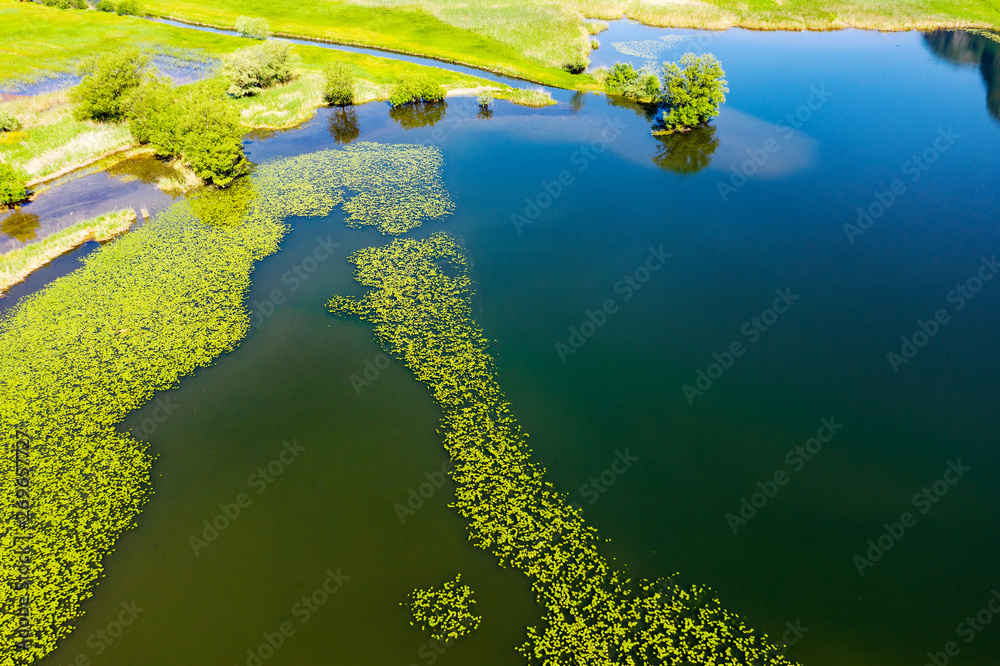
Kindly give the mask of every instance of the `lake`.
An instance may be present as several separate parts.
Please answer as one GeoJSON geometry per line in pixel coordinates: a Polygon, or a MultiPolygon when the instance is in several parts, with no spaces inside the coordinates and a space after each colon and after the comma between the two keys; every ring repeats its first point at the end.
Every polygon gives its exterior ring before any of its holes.
{"type": "MultiPolygon", "coordinates": [[[[610,543],[605,550],[636,578],[668,576],[713,587],[724,605],[787,646],[788,658],[812,666],[919,666],[954,642],[963,666],[995,665],[1000,641],[988,604],[998,588],[1000,301],[998,251],[1000,122],[991,114],[995,67],[986,37],[939,34],[704,32],[647,28],[624,22],[601,34],[595,64],[675,59],[687,50],[713,53],[723,62],[731,91],[713,130],[656,138],[642,109],[589,93],[541,110],[497,103],[491,117],[480,117],[473,99],[450,99],[442,113],[392,119],[383,103],[363,105],[350,116],[326,108],[302,127],[252,139],[246,149],[254,162],[330,148],[352,140],[437,145],[446,159],[442,179],[457,207],[454,215],[414,231],[418,238],[442,229],[461,238],[477,285],[473,314],[492,343],[500,383],[553,481],[610,543]]],[[[248,299],[255,326],[239,348],[130,415],[123,424],[156,453],[153,498],[117,547],[76,631],[40,664],[410,665],[521,664],[516,648],[541,615],[525,577],[467,542],[465,522],[449,507],[455,487],[435,474],[447,461],[437,430],[440,413],[424,386],[373,342],[370,325],[331,316],[323,305],[334,294],[359,295],[347,254],[389,241],[374,230],[347,229],[339,208],[325,218],[293,219],[281,251],[257,265],[248,299]],[[479,630],[442,651],[432,647],[399,605],[412,588],[441,584],[459,572],[478,597],[479,630]],[[334,577],[341,587],[313,607],[302,601],[334,577]],[[191,546],[224,511],[231,515],[207,546],[191,546]],[[319,246],[338,246],[329,260],[305,263],[319,246]],[[435,487],[420,503],[411,492],[427,482],[435,487]],[[401,519],[395,504],[417,506],[401,519]],[[240,493],[251,499],[233,518],[240,493]]]]}

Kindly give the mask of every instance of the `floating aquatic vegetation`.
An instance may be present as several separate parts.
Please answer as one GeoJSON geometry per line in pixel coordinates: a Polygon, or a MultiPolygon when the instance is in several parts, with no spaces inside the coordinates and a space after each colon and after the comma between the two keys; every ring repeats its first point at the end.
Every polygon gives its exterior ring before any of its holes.
{"type": "Polygon", "coordinates": [[[472,614],[472,607],[476,602],[472,597],[472,591],[469,586],[460,584],[461,575],[459,573],[454,580],[448,581],[440,588],[417,589],[410,593],[408,602],[400,605],[409,606],[414,618],[411,625],[430,632],[431,638],[438,641],[452,641],[475,630],[481,622],[481,617],[472,614]]]}
{"type": "Polygon", "coordinates": [[[439,218],[450,213],[455,208],[440,179],[443,160],[438,148],[412,144],[389,145],[363,142],[346,146],[342,151],[332,151],[342,156],[339,162],[340,175],[344,188],[357,192],[345,201],[342,208],[348,215],[347,224],[353,227],[374,225],[384,234],[401,234],[421,224],[423,220],[439,218]]]}
{"type": "Polygon", "coordinates": [[[80,269],[27,298],[0,319],[0,522],[0,585],[4,591],[0,611],[0,666],[36,662],[67,635],[102,571],[102,556],[111,552],[119,534],[130,527],[148,496],[151,459],[141,442],[114,429],[127,413],[238,344],[250,327],[243,301],[255,262],[276,251],[286,228],[280,221],[291,216],[325,215],[343,200],[345,190],[355,191],[352,212],[357,224],[374,224],[382,230],[407,229],[448,210],[451,204],[438,180],[439,152],[425,147],[362,144],[343,151],[324,151],[278,161],[259,167],[251,178],[222,191],[204,189],[157,214],[147,225],[90,255],[80,269]]]}
{"type": "Polygon", "coordinates": [[[426,240],[398,239],[386,247],[362,249],[349,258],[357,266],[356,280],[373,289],[359,299],[336,296],[327,305],[336,314],[358,316],[374,324],[375,338],[411,369],[443,409],[442,434],[455,467],[452,475],[457,483],[455,509],[469,521],[469,538],[476,546],[491,551],[501,562],[524,572],[545,611],[545,627],[528,629],[528,641],[519,649],[534,663],[585,666],[684,664],[718,666],[737,664],[784,666],[790,664],[768,640],[750,630],[702,587],[684,588],[666,580],[633,584],[611,568],[599,551],[596,530],[585,523],[579,511],[545,479],[545,470],[532,460],[526,434],[521,431],[498,384],[487,341],[471,316],[471,285],[466,259],[459,246],[446,234],[435,233],[426,240]]]}
{"type": "Polygon", "coordinates": [[[623,55],[641,58],[648,61],[656,61],[662,53],[669,50],[686,41],[688,37],[681,35],[666,35],[655,39],[634,41],[612,42],[611,45],[615,50],[623,55]]]}

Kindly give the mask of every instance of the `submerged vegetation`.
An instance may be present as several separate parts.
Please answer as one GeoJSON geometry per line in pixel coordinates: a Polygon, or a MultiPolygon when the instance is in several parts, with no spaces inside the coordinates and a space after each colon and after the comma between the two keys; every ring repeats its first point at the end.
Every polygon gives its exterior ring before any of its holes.
{"type": "Polygon", "coordinates": [[[410,607],[413,618],[410,625],[419,627],[423,631],[428,631],[432,639],[439,641],[452,641],[475,630],[481,622],[481,617],[474,615],[472,608],[476,602],[468,585],[461,585],[461,574],[446,582],[439,588],[417,589],[410,593],[408,602],[402,604],[410,607]]]}
{"type": "Polygon", "coordinates": [[[359,299],[334,296],[327,306],[335,315],[359,317],[373,324],[376,339],[395,357],[401,359],[428,388],[443,411],[441,433],[454,465],[453,477],[457,484],[455,508],[469,521],[469,536],[474,545],[492,552],[502,564],[522,570],[545,609],[545,627],[531,628],[521,651],[533,663],[591,666],[684,664],[714,666],[736,664],[789,665],[778,649],[721,606],[705,587],[681,587],[666,579],[632,586],[599,552],[596,530],[585,523],[580,512],[546,480],[545,469],[536,462],[500,388],[486,338],[471,317],[471,282],[464,254],[456,242],[444,233],[435,233],[426,240],[398,239],[386,247],[362,249],[349,257],[357,265],[356,280],[372,289],[359,299]]]}
{"type": "MultiPolygon", "coordinates": [[[[63,254],[72,250],[89,241],[105,242],[123,233],[129,229],[137,216],[134,210],[112,211],[91,220],[83,221],[46,237],[43,240],[12,251],[0,256],[0,298],[12,286],[22,281],[34,271],[63,254]]],[[[31,238],[35,237],[32,231],[31,238]]]]}

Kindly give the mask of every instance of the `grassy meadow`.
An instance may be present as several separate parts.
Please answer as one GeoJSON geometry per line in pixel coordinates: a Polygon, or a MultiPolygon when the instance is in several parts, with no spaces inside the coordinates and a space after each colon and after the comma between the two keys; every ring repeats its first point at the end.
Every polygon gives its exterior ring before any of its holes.
{"type": "MultiPolygon", "coordinates": [[[[265,17],[276,35],[291,36],[376,48],[425,56],[448,62],[459,63],[556,87],[576,88],[580,78],[547,63],[531,58],[509,41],[449,24],[426,11],[414,9],[413,4],[393,7],[375,7],[339,2],[300,3],[293,0],[223,0],[209,4],[184,0],[152,0],[143,4],[145,11],[152,15],[232,29],[238,17],[244,15],[265,17]]],[[[516,13],[519,21],[512,21],[500,31],[525,28],[523,10],[516,13]]],[[[550,21],[538,22],[537,29],[551,36],[550,21]]],[[[543,41],[534,31],[528,38],[536,46],[543,41]]],[[[575,19],[565,24],[564,30],[579,22],[575,19]]]]}
{"type": "MultiPolygon", "coordinates": [[[[250,45],[252,40],[170,26],[135,18],[94,11],[62,10],[31,3],[16,3],[0,7],[0,48],[8,57],[0,59],[0,84],[32,81],[73,72],[83,57],[125,44],[138,44],[151,55],[180,53],[194,62],[212,63],[222,55],[250,45]]],[[[18,117],[24,125],[22,131],[0,134],[0,159],[21,168],[28,176],[30,184],[36,184],[136,145],[127,125],[74,119],[66,90],[3,102],[0,108],[18,117]]],[[[390,85],[404,73],[419,74],[441,84],[446,90],[493,87],[502,97],[508,87],[463,74],[384,58],[300,45],[292,47],[302,60],[291,83],[265,90],[262,94],[233,101],[241,111],[241,122],[249,129],[291,127],[308,119],[323,102],[321,68],[332,61],[349,63],[358,73],[358,102],[386,99],[390,85]]]]}

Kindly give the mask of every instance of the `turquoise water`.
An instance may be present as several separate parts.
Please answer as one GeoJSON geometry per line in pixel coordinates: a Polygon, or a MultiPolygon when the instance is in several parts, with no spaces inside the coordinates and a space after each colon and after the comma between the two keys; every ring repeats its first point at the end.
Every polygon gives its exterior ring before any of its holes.
{"type": "MultiPolygon", "coordinates": [[[[985,280],[998,247],[1000,126],[988,111],[981,66],[958,66],[935,55],[921,34],[728,32],[712,36],[706,48],[722,59],[732,91],[714,130],[665,143],[651,136],[642,112],[587,94],[539,111],[498,103],[491,118],[479,118],[472,100],[451,100],[436,124],[407,130],[378,103],[356,109],[356,132],[326,109],[303,127],[252,141],[247,150],[255,161],[327,148],[348,139],[436,144],[446,160],[443,179],[457,207],[455,215],[417,230],[418,237],[442,229],[462,237],[478,285],[474,314],[492,343],[501,382],[548,473],[610,542],[606,551],[638,578],[680,573],[681,581],[711,585],[725,605],[788,646],[788,657],[811,666],[922,665],[953,640],[963,666],[988,666],[1000,655],[1000,626],[960,624],[986,606],[998,585],[1000,466],[997,462],[1000,280],[985,280]],[[879,539],[890,548],[869,566],[857,563],[879,539]],[[759,506],[739,524],[742,498],[759,506]],[[914,352],[905,364],[886,356],[914,352]]],[[[279,253],[258,264],[248,302],[257,323],[241,347],[132,415],[124,423],[157,453],[152,501],[106,562],[107,571],[76,630],[44,664],[210,664],[234,664],[290,664],[519,664],[516,647],[540,614],[524,578],[467,543],[463,521],[446,506],[454,490],[447,480],[402,524],[394,508],[446,463],[431,397],[400,363],[384,360],[366,325],[330,317],[323,305],[332,294],[358,294],[346,254],[388,241],[370,230],[347,230],[338,211],[323,219],[295,219],[279,253]],[[412,588],[439,584],[458,573],[476,591],[483,622],[475,634],[438,653],[398,605],[412,588]],[[243,493],[251,503],[196,554],[191,540],[243,493]],[[337,573],[342,586],[311,610],[301,600],[321,587],[337,573]],[[335,244],[335,256],[304,270],[319,245],[335,244]],[[277,638],[285,621],[295,633],[277,638]]],[[[609,32],[599,53],[614,61],[609,32]]],[[[644,37],[690,32],[644,29],[644,37]]]]}

